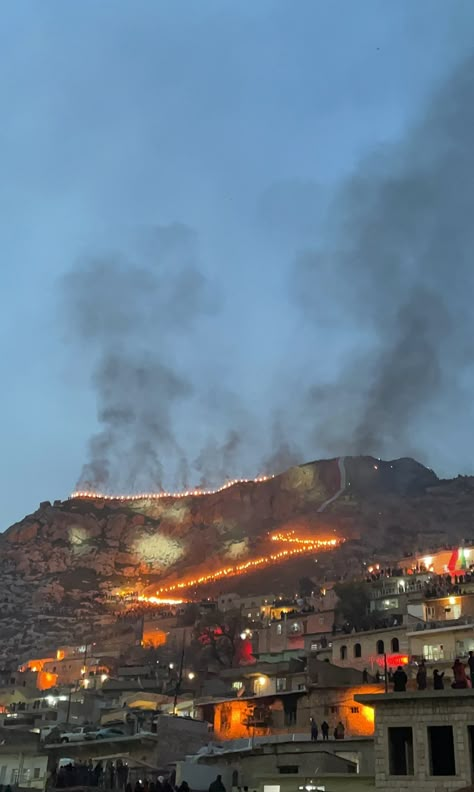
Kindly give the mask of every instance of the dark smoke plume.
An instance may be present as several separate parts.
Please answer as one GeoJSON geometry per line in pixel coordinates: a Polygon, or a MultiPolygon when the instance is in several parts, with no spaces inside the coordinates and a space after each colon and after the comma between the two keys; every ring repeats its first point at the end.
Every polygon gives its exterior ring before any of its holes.
{"type": "Polygon", "coordinates": [[[196,241],[193,233],[185,226],[173,225],[155,230],[140,258],[140,266],[116,256],[84,261],[64,278],[62,295],[65,311],[74,342],[79,343],[91,357],[94,370],[93,381],[96,393],[100,432],[91,438],[89,446],[89,461],[85,463],[78,487],[121,490],[158,489],[163,485],[165,463],[168,476],[171,461],[178,464],[177,474],[182,485],[186,485],[188,473],[185,455],[177,442],[173,426],[173,407],[192,394],[192,386],[173,360],[172,340],[177,334],[191,331],[198,316],[213,309],[207,285],[196,265],[196,241]]]}
{"type": "Polygon", "coordinates": [[[352,322],[354,341],[337,379],[316,385],[310,392],[309,406],[317,424],[314,438],[320,449],[334,453],[393,455],[411,450],[414,427],[423,422],[423,417],[453,401],[472,358],[473,311],[471,306],[474,282],[474,145],[474,59],[464,63],[437,93],[421,120],[398,146],[384,147],[361,163],[353,177],[342,187],[328,214],[327,226],[318,249],[308,251],[299,257],[294,277],[299,301],[306,313],[330,334],[352,322]]]}
{"type": "Polygon", "coordinates": [[[295,465],[300,464],[303,460],[303,455],[301,450],[297,448],[287,427],[285,430],[283,423],[283,417],[280,412],[276,412],[273,419],[271,435],[271,449],[270,453],[263,461],[262,471],[267,475],[276,474],[280,473],[295,465]]]}

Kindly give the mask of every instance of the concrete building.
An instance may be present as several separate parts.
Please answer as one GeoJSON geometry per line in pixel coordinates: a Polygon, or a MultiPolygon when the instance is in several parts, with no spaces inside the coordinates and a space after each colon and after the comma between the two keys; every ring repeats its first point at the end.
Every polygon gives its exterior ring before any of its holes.
{"type": "Polygon", "coordinates": [[[242,617],[251,622],[268,621],[271,617],[271,611],[276,597],[273,593],[265,594],[258,594],[242,596],[235,593],[228,593],[218,597],[217,603],[217,607],[220,612],[225,612],[233,610],[237,610],[241,612],[242,617]]]}
{"type": "Polygon", "coordinates": [[[411,659],[417,661],[424,659],[427,664],[436,664],[441,668],[442,664],[452,665],[453,661],[458,658],[466,660],[470,650],[474,650],[474,619],[473,623],[463,624],[456,622],[445,625],[441,622],[433,623],[433,626],[427,625],[422,629],[407,632],[408,648],[411,659]]]}
{"type": "Polygon", "coordinates": [[[209,741],[208,728],[205,722],[189,718],[161,715],[156,718],[153,733],[143,732],[134,735],[120,736],[62,744],[57,743],[44,745],[50,759],[49,764],[50,768],[62,758],[67,757],[84,761],[121,757],[128,762],[139,759],[154,768],[165,768],[171,763],[179,759],[183,759],[188,751],[196,752],[209,741]]]}
{"type": "Polygon", "coordinates": [[[406,614],[408,602],[413,599],[413,595],[417,594],[422,595],[426,585],[429,581],[431,576],[428,572],[422,574],[383,576],[382,574],[378,579],[368,582],[368,589],[370,601],[370,611],[375,613],[406,614]]]}
{"type": "Polygon", "coordinates": [[[239,786],[262,792],[297,792],[302,789],[316,790],[321,789],[330,792],[373,792],[374,780],[373,741],[369,739],[358,739],[320,743],[294,736],[290,738],[242,741],[224,746],[212,746],[209,752],[202,752],[198,755],[177,763],[177,784],[184,780],[192,781],[194,788],[207,789],[217,774],[221,774],[227,790],[239,786]]]}
{"type": "Polygon", "coordinates": [[[448,549],[444,548],[403,558],[398,563],[399,566],[414,571],[420,570],[433,572],[438,575],[443,575],[450,574],[454,576],[464,572],[468,569],[474,560],[474,547],[469,546],[465,547],[452,547],[448,549]]]}
{"type": "Polygon", "coordinates": [[[423,620],[428,622],[435,621],[450,621],[458,619],[470,619],[474,622],[474,593],[461,594],[453,592],[453,593],[438,597],[425,597],[423,600],[423,620]]]}
{"type": "Polygon", "coordinates": [[[41,748],[39,734],[33,734],[26,730],[7,728],[0,728],[0,784],[15,787],[28,787],[33,789],[44,790],[46,782],[48,758],[46,752],[41,748]]]}
{"type": "Polygon", "coordinates": [[[376,788],[389,792],[424,792],[446,792],[460,790],[474,782],[474,689],[458,690],[448,689],[443,691],[423,691],[377,695],[357,695],[356,700],[365,706],[372,706],[375,710],[375,776],[376,788]]]}
{"type": "Polygon", "coordinates": [[[332,664],[344,667],[351,667],[361,670],[366,669],[374,674],[378,671],[383,674],[385,660],[383,655],[386,655],[388,667],[393,669],[400,665],[406,665],[409,661],[409,651],[406,626],[400,626],[383,629],[348,633],[339,633],[331,637],[332,649],[332,664]]]}
{"type": "Polygon", "coordinates": [[[331,635],[334,622],[334,611],[310,612],[299,612],[283,613],[283,616],[273,620],[266,626],[256,631],[256,640],[255,653],[260,657],[264,656],[269,659],[271,655],[276,655],[286,652],[298,652],[303,655],[305,651],[305,645],[309,637],[314,641],[331,635]]]}
{"type": "Polygon", "coordinates": [[[345,728],[347,736],[370,736],[373,731],[373,712],[368,708],[363,708],[355,702],[354,697],[357,693],[370,690],[374,692],[382,690],[381,686],[362,685],[362,675],[354,669],[343,669],[315,659],[310,659],[308,667],[302,662],[291,661],[284,663],[260,664],[251,670],[237,669],[224,672],[229,680],[229,690],[225,697],[202,698],[195,702],[199,716],[211,724],[216,740],[229,740],[282,735],[310,735],[310,718],[315,720],[320,728],[324,720],[329,724],[331,737],[337,724],[341,721],[345,728]]]}

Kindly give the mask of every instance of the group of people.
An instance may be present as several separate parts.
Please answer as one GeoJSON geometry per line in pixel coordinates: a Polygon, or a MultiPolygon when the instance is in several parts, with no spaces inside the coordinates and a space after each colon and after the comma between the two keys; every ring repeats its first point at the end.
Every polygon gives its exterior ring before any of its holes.
{"type": "Polygon", "coordinates": [[[172,777],[166,778],[163,776],[158,776],[156,780],[151,780],[145,779],[144,781],[138,780],[133,788],[129,782],[125,788],[125,792],[190,792],[190,788],[187,782],[183,781],[179,786],[174,785],[172,777]]]}
{"type": "Polygon", "coordinates": [[[66,764],[54,769],[51,774],[51,786],[58,788],[67,788],[81,785],[95,787],[104,787],[108,789],[114,789],[115,787],[123,789],[127,783],[128,771],[128,766],[118,759],[116,765],[109,760],[104,767],[103,761],[98,761],[95,765],[91,759],[87,762],[78,759],[74,763],[70,762],[66,764]]]}
{"type": "Polygon", "coordinates": [[[129,766],[119,758],[115,762],[109,759],[104,763],[100,760],[95,764],[90,760],[86,762],[79,760],[65,764],[53,770],[48,784],[48,788],[67,788],[79,786],[97,787],[104,790],[117,790],[117,792],[190,792],[189,785],[184,780],[178,788],[174,782],[174,776],[160,776],[151,780],[147,779],[137,780],[133,785],[129,778],[129,766]]]}
{"type": "MultiPolygon", "coordinates": [[[[344,739],[345,733],[345,728],[343,723],[339,721],[334,729],[333,735],[336,740],[344,739]]],[[[311,729],[311,741],[318,741],[319,729],[315,720],[312,716],[310,719],[311,729]]],[[[329,735],[330,729],[329,724],[324,720],[321,725],[321,732],[323,741],[329,740],[329,735]]]]}
{"type": "MultiPolygon", "coordinates": [[[[453,680],[451,687],[455,689],[465,689],[473,687],[474,677],[474,651],[469,651],[468,661],[466,665],[458,658],[456,658],[452,667],[453,675],[453,680]]],[[[392,679],[394,692],[405,692],[408,680],[408,676],[400,665],[393,675],[392,679]]],[[[416,678],[417,689],[421,691],[427,689],[428,685],[427,669],[423,660],[419,665],[416,678]]],[[[433,690],[444,690],[444,673],[435,668],[433,671],[433,690]]]]}

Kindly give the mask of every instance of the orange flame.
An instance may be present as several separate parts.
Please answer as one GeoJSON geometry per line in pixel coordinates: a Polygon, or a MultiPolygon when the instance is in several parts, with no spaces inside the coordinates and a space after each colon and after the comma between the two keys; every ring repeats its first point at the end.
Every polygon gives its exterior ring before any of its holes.
{"type": "Polygon", "coordinates": [[[235,479],[227,482],[218,488],[213,490],[194,489],[178,492],[158,492],[134,494],[116,495],[109,495],[93,491],[75,491],[69,497],[69,499],[95,499],[129,501],[133,501],[146,499],[157,500],[165,498],[171,498],[175,499],[189,497],[193,497],[216,494],[238,484],[261,483],[274,478],[274,475],[264,475],[251,479],[235,479]]]}
{"type": "Polygon", "coordinates": [[[252,559],[242,563],[221,568],[214,572],[183,580],[177,583],[162,587],[156,592],[156,596],[147,597],[141,595],[140,600],[157,604],[166,601],[163,596],[185,589],[209,583],[232,576],[240,575],[252,570],[269,565],[294,556],[319,550],[327,550],[336,548],[343,540],[334,538],[325,540],[315,539],[305,539],[295,536],[294,530],[285,534],[277,533],[272,535],[271,540],[275,542],[293,543],[298,546],[252,559]]]}

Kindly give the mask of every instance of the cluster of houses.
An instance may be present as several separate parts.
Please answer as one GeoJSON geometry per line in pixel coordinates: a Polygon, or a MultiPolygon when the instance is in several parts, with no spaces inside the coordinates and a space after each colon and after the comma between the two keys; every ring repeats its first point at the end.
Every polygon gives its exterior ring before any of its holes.
{"type": "Polygon", "coordinates": [[[207,671],[190,665],[184,649],[193,639],[193,626],[186,626],[180,609],[145,613],[141,620],[140,647],[130,654],[130,630],[97,638],[89,643],[58,647],[47,656],[24,658],[17,668],[0,671],[0,784],[39,790],[54,786],[59,764],[124,761],[135,779],[172,775],[177,784],[185,779],[193,790],[206,789],[218,773],[227,789],[242,787],[268,792],[363,790],[461,790],[474,780],[474,688],[451,688],[451,668],[456,657],[465,663],[474,648],[474,579],[465,563],[463,569],[449,568],[450,551],[442,551],[386,569],[371,567],[367,571],[368,611],[382,619],[378,628],[360,630],[338,619],[337,597],[333,586],[290,600],[274,593],[244,596],[225,592],[214,602],[201,603],[203,613],[239,614],[243,640],[252,646],[245,662],[207,671]],[[393,693],[391,679],[393,671],[402,665],[408,677],[407,691],[393,693]],[[428,671],[428,688],[417,691],[416,674],[422,662],[428,671]],[[435,669],[445,674],[445,690],[434,690],[430,680],[435,669]]]}

